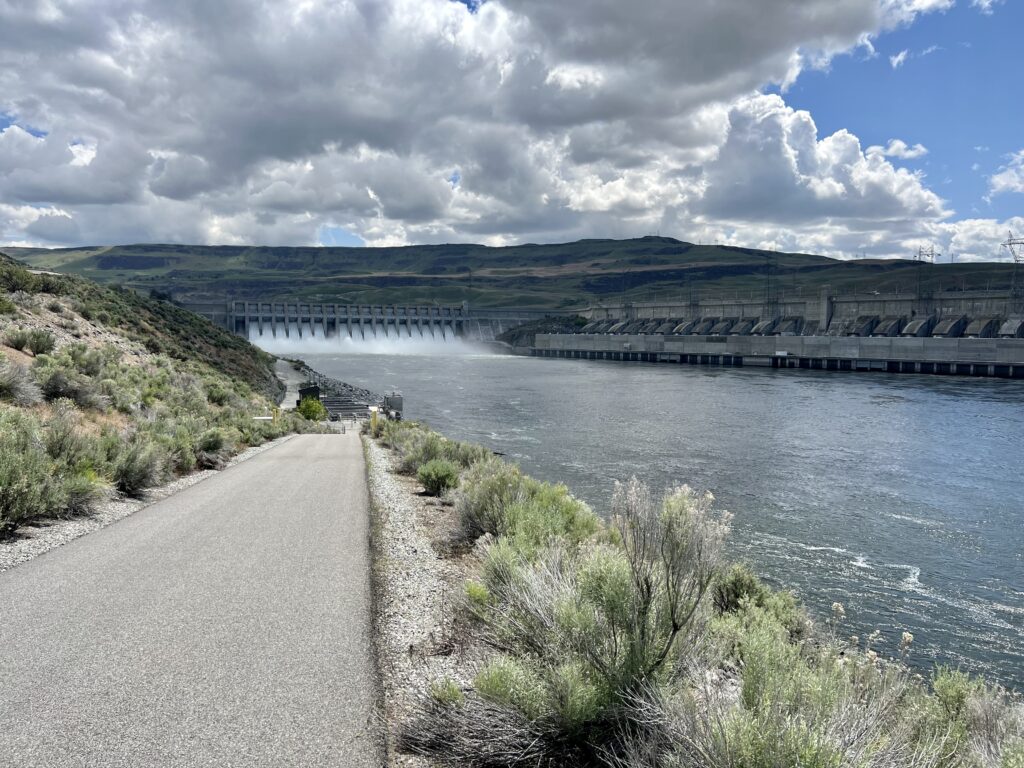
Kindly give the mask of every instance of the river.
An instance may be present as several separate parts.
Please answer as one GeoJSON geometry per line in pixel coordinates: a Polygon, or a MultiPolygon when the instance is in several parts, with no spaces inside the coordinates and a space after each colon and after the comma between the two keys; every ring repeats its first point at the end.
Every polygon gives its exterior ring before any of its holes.
{"type": "Polygon", "coordinates": [[[479,442],[501,452],[541,479],[563,482],[600,512],[606,512],[613,482],[635,475],[659,491],[684,483],[714,492],[718,505],[734,513],[730,548],[774,585],[791,588],[822,618],[835,600],[847,608],[843,633],[862,636],[880,629],[891,654],[904,629],[915,634],[912,661],[926,668],[939,661],[982,673],[1024,691],[1024,383],[997,380],[717,368],[540,359],[472,353],[453,344],[432,348],[429,354],[351,354],[302,352],[312,368],[378,392],[400,390],[405,396],[406,418],[423,420],[450,437],[479,442]]]}

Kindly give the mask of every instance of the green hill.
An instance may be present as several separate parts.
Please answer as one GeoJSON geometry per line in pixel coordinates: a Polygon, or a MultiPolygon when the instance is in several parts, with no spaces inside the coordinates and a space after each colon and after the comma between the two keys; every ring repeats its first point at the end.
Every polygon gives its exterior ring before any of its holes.
{"type": "Polygon", "coordinates": [[[243,340],[174,305],[125,290],[100,285],[79,277],[49,273],[35,274],[0,253],[0,542],[23,528],[56,517],[90,514],[116,495],[142,497],[149,488],[199,468],[217,468],[238,451],[294,431],[310,430],[310,423],[292,413],[275,413],[282,386],[272,371],[273,358],[243,340]]]}
{"type": "Polygon", "coordinates": [[[1004,263],[922,265],[910,260],[838,260],[817,255],[781,253],[719,245],[698,245],[664,237],[647,237],[629,240],[586,240],[562,244],[509,246],[497,248],[470,244],[429,245],[388,248],[356,248],[136,245],[66,249],[6,249],[33,267],[70,273],[147,292],[154,289],[184,301],[218,300],[226,296],[242,299],[294,298],[339,303],[470,303],[475,306],[574,307],[602,301],[641,300],[659,296],[686,297],[741,294],[757,296],[819,291],[824,285],[838,291],[918,291],[939,291],[1009,287],[1013,265],[1004,263]]]}
{"type": "Polygon", "coordinates": [[[66,299],[84,319],[116,332],[127,339],[141,343],[149,353],[162,353],[179,360],[193,361],[210,367],[229,377],[243,382],[257,392],[273,397],[280,395],[281,385],[273,372],[274,358],[241,338],[170,302],[157,300],[117,286],[109,287],[74,275],[30,273],[15,261],[0,252],[0,291],[39,294],[66,299]]]}

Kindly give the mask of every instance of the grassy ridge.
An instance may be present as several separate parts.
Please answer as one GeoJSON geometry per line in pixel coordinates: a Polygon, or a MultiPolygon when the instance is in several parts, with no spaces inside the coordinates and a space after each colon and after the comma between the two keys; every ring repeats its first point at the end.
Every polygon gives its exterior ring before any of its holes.
{"type": "Polygon", "coordinates": [[[109,287],[72,275],[33,274],[4,254],[0,252],[0,292],[38,294],[66,298],[84,318],[117,330],[127,338],[140,342],[152,353],[162,353],[179,360],[194,360],[211,366],[267,395],[276,396],[283,390],[273,371],[273,356],[263,352],[243,339],[190,312],[165,301],[159,301],[116,286],[109,287]]]}
{"type": "Polygon", "coordinates": [[[272,414],[276,400],[267,396],[277,391],[269,356],[197,317],[167,304],[71,277],[33,274],[11,261],[0,258],[0,539],[15,533],[20,526],[42,519],[88,514],[112,495],[141,496],[150,487],[200,468],[219,468],[235,452],[290,432],[309,430],[310,423],[289,413],[267,421],[253,418],[272,414]]]}
{"type": "Polygon", "coordinates": [[[450,497],[461,524],[462,552],[475,540],[483,558],[450,622],[450,635],[487,653],[482,666],[436,682],[401,729],[400,746],[444,765],[495,768],[507,766],[601,766],[627,768],[1020,768],[1024,765],[1024,711],[1018,697],[954,670],[939,667],[926,680],[906,668],[914,637],[904,632],[898,659],[882,659],[873,648],[879,637],[849,638],[843,632],[844,608],[837,603],[829,620],[815,624],[791,594],[769,589],[744,567],[728,563],[722,554],[729,516],[715,511],[712,498],[683,486],[659,501],[636,481],[617,487],[611,521],[605,524],[563,487],[539,483],[479,447],[450,441],[417,424],[379,422],[372,434],[397,453],[400,470],[410,473],[444,462],[459,475],[450,497]]]}
{"type": "Polygon", "coordinates": [[[908,260],[868,260],[840,261],[816,255],[775,253],[753,249],[687,243],[660,236],[627,240],[585,240],[574,243],[493,248],[469,244],[430,245],[395,248],[331,248],[159,245],[136,245],[73,249],[12,249],[13,254],[36,267],[62,271],[137,288],[173,291],[176,299],[189,300],[228,296],[240,298],[301,298],[342,303],[470,303],[476,306],[513,306],[559,308],[584,305],[603,300],[641,300],[659,293],[687,299],[702,295],[765,295],[769,270],[774,293],[816,292],[826,285],[837,291],[915,291],[920,278],[924,290],[952,290],[1009,287],[1012,267],[1006,263],[920,265],[908,260]]]}

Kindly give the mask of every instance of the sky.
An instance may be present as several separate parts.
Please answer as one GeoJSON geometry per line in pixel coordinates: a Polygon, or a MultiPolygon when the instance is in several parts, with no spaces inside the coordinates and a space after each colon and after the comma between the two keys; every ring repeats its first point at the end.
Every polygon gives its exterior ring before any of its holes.
{"type": "Polygon", "coordinates": [[[1006,259],[1001,243],[1011,229],[1024,236],[1024,107],[1019,96],[1024,57],[1014,35],[1024,27],[1024,4],[1016,0],[620,0],[218,0],[0,0],[0,245],[68,246],[152,242],[288,245],[386,245],[450,242],[506,244],[662,234],[688,240],[856,257],[905,257],[933,245],[945,261],[1006,259]]]}

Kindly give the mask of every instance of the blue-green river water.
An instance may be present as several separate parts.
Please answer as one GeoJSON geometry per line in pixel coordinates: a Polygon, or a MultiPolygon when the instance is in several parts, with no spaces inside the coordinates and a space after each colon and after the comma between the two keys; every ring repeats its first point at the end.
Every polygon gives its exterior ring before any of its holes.
{"type": "Polygon", "coordinates": [[[916,635],[912,659],[925,668],[938,661],[981,672],[1024,691],[1024,383],[954,378],[728,369],[539,359],[481,354],[457,354],[442,345],[429,354],[350,354],[320,345],[318,354],[296,349],[316,370],[377,392],[402,391],[408,418],[424,420],[448,436],[482,443],[520,463],[526,471],[542,479],[563,482],[599,511],[606,511],[613,481],[635,475],[660,491],[682,483],[713,491],[719,505],[734,514],[731,550],[774,584],[791,588],[822,618],[835,600],[846,606],[845,633],[863,636],[878,628],[892,649],[905,628],[916,635]]]}

